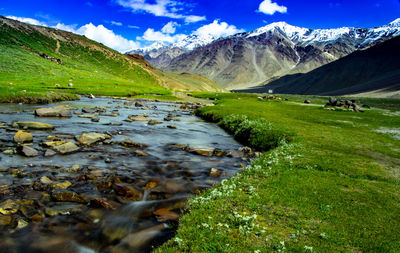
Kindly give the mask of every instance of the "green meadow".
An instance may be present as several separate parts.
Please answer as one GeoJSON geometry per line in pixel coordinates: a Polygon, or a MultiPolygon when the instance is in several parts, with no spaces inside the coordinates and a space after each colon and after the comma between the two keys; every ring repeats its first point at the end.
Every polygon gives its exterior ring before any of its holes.
{"type": "Polygon", "coordinates": [[[215,99],[215,106],[201,108],[196,113],[208,121],[216,122],[242,142],[259,150],[263,147],[257,139],[276,140],[259,158],[252,159],[252,163],[232,178],[190,200],[182,217],[175,237],[155,252],[400,252],[400,105],[398,100],[374,99],[359,99],[358,103],[373,106],[362,113],[324,110],[322,105],[327,102],[327,97],[297,96],[281,96],[289,101],[258,101],[256,94],[231,94],[197,93],[192,96],[215,99]],[[258,129],[259,125],[268,126],[268,132],[258,129]],[[313,104],[307,105],[301,102],[309,98],[313,104]]]}

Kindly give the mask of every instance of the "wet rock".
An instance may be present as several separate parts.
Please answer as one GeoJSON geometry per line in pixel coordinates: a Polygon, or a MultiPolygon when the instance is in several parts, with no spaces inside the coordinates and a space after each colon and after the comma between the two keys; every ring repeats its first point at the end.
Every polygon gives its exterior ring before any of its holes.
{"type": "Polygon", "coordinates": [[[20,229],[21,229],[29,225],[29,223],[23,219],[19,219],[17,223],[17,227],[15,228],[20,229]]]}
{"type": "Polygon", "coordinates": [[[15,151],[12,149],[5,149],[7,150],[3,151],[3,154],[8,155],[10,156],[15,154],[15,151]]]}
{"type": "Polygon", "coordinates": [[[35,221],[39,221],[43,219],[43,215],[41,213],[38,209],[38,208],[32,205],[24,205],[26,206],[21,206],[20,210],[24,216],[30,220],[35,221]]]}
{"type": "Polygon", "coordinates": [[[150,120],[146,117],[142,116],[129,116],[128,119],[132,121],[140,121],[145,122],[150,120]]]}
{"type": "Polygon", "coordinates": [[[136,150],[134,151],[136,156],[140,156],[144,157],[149,156],[149,154],[143,151],[139,150],[136,150]]]}
{"type": "Polygon", "coordinates": [[[143,107],[144,105],[143,104],[139,102],[135,102],[135,107],[143,107]]]}
{"type": "Polygon", "coordinates": [[[304,100],[305,105],[306,104],[310,104],[312,102],[309,100],[304,100]]]}
{"type": "Polygon", "coordinates": [[[79,213],[83,211],[84,210],[84,206],[80,204],[70,203],[66,203],[68,204],[63,204],[57,205],[50,207],[46,207],[45,210],[46,215],[51,216],[65,215],[69,215],[75,213],[79,213]]]}
{"type": "Polygon", "coordinates": [[[110,158],[106,158],[104,162],[107,163],[111,163],[111,159],[110,158]]]}
{"type": "Polygon", "coordinates": [[[43,142],[42,145],[46,147],[52,147],[61,145],[67,143],[67,141],[52,141],[48,142],[43,142]]]}
{"type": "Polygon", "coordinates": [[[218,169],[212,168],[210,170],[210,176],[213,177],[219,177],[221,173],[218,169]]]}
{"type": "Polygon", "coordinates": [[[23,146],[18,149],[20,149],[20,153],[25,156],[28,157],[35,157],[39,155],[39,152],[35,149],[27,146],[23,146]]]}
{"type": "Polygon", "coordinates": [[[64,182],[55,183],[51,184],[51,188],[52,186],[53,188],[63,190],[61,189],[66,189],[72,185],[72,183],[68,181],[64,181],[64,182]]]}
{"type": "Polygon", "coordinates": [[[92,122],[99,122],[100,120],[101,119],[97,116],[93,117],[91,119],[92,122]]]}
{"type": "Polygon", "coordinates": [[[14,136],[13,138],[15,143],[19,143],[20,144],[25,143],[29,143],[33,141],[33,137],[32,134],[22,131],[18,131],[14,136]]]}
{"type": "Polygon", "coordinates": [[[57,107],[52,107],[36,109],[35,111],[35,115],[37,116],[44,117],[72,117],[71,112],[69,108],[65,106],[55,106],[57,107]]]}
{"type": "Polygon", "coordinates": [[[50,149],[46,150],[46,151],[44,155],[46,157],[51,157],[57,154],[56,152],[50,149]]]}
{"type": "Polygon", "coordinates": [[[123,239],[121,240],[120,244],[117,245],[114,252],[141,252],[141,247],[144,247],[147,243],[155,238],[160,235],[161,235],[162,231],[166,229],[166,225],[162,224],[160,224],[140,231],[135,233],[130,234],[123,239]]]}
{"type": "Polygon", "coordinates": [[[90,205],[94,207],[98,207],[105,208],[111,210],[116,210],[119,205],[116,203],[105,198],[97,198],[90,201],[90,205]]]}
{"type": "Polygon", "coordinates": [[[89,146],[101,141],[103,141],[107,139],[110,139],[111,137],[110,135],[97,133],[95,132],[91,132],[93,133],[83,133],[82,135],[78,136],[75,137],[79,144],[87,146],[89,146]]]}
{"type": "Polygon", "coordinates": [[[0,213],[4,215],[8,215],[13,214],[18,212],[19,205],[16,201],[9,199],[1,203],[0,204],[0,213]]]}
{"type": "Polygon", "coordinates": [[[127,138],[123,140],[120,144],[125,147],[144,148],[148,146],[147,145],[135,142],[132,140],[128,138],[127,138]]]}
{"type": "Polygon", "coordinates": [[[71,142],[68,142],[66,143],[58,146],[54,146],[53,149],[54,150],[59,153],[63,154],[67,154],[75,152],[79,150],[80,149],[75,143],[71,142]]]}
{"type": "Polygon", "coordinates": [[[113,188],[117,194],[124,196],[130,197],[132,199],[137,200],[141,200],[143,196],[143,194],[141,191],[137,189],[133,186],[127,184],[121,183],[115,183],[114,185],[113,183],[113,188]]]}
{"type": "Polygon", "coordinates": [[[35,122],[15,122],[16,127],[27,129],[38,130],[53,130],[55,127],[53,125],[45,123],[35,122]]]}
{"type": "Polygon", "coordinates": [[[51,194],[51,196],[54,200],[62,202],[72,202],[83,203],[87,203],[89,200],[85,195],[79,194],[75,192],[69,191],[65,191],[61,192],[55,192],[51,194]]]}
{"type": "Polygon", "coordinates": [[[176,125],[168,125],[167,127],[171,129],[176,129],[177,128],[176,125]]]}
{"type": "Polygon", "coordinates": [[[40,179],[40,182],[44,184],[52,184],[53,182],[51,179],[46,176],[42,176],[40,179]]]}
{"type": "Polygon", "coordinates": [[[187,147],[186,150],[191,153],[204,156],[212,156],[215,150],[215,148],[209,147],[187,147]]]}
{"type": "Polygon", "coordinates": [[[179,219],[179,215],[176,213],[169,210],[165,208],[161,208],[152,213],[156,216],[156,217],[159,222],[174,221],[179,219]]]}
{"type": "Polygon", "coordinates": [[[0,226],[10,225],[9,224],[11,223],[12,219],[12,217],[10,216],[0,216],[0,226]]]}
{"type": "Polygon", "coordinates": [[[154,119],[152,119],[148,121],[148,125],[151,125],[162,124],[162,123],[154,119]]]}
{"type": "Polygon", "coordinates": [[[92,94],[91,94],[87,96],[89,97],[87,98],[94,99],[95,99],[95,96],[92,94]]]}

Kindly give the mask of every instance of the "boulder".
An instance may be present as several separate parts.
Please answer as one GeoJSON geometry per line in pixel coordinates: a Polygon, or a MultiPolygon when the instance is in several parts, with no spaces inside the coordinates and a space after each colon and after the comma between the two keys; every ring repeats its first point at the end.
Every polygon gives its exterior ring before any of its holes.
{"type": "Polygon", "coordinates": [[[139,102],[135,102],[135,107],[143,107],[144,105],[143,104],[139,102]]]}
{"type": "Polygon", "coordinates": [[[141,200],[143,196],[143,193],[138,189],[137,189],[133,186],[127,184],[121,183],[115,183],[114,185],[113,183],[113,188],[117,194],[135,199],[136,200],[141,200]]]}
{"type": "Polygon", "coordinates": [[[53,130],[55,127],[53,125],[45,123],[35,122],[15,122],[16,126],[20,128],[36,130],[53,130]]]}
{"type": "Polygon", "coordinates": [[[19,208],[19,204],[16,201],[9,199],[1,203],[0,204],[0,213],[4,215],[7,215],[17,213],[19,208]]]}
{"type": "Polygon", "coordinates": [[[45,117],[70,117],[72,116],[71,111],[68,107],[64,106],[58,106],[54,107],[50,107],[37,109],[35,110],[35,114],[36,116],[45,117]]]}
{"type": "Polygon", "coordinates": [[[148,125],[151,125],[162,124],[162,123],[154,119],[152,119],[148,121],[148,125]]]}
{"type": "Polygon", "coordinates": [[[46,150],[46,151],[44,155],[44,157],[51,157],[57,154],[56,153],[56,152],[50,149],[46,150]]]}
{"type": "Polygon", "coordinates": [[[89,146],[101,141],[112,138],[111,137],[111,136],[107,134],[102,134],[93,132],[91,133],[84,133],[81,135],[75,137],[79,144],[82,145],[89,146]]]}
{"type": "Polygon", "coordinates": [[[51,196],[55,201],[66,202],[73,202],[82,203],[86,203],[90,200],[84,195],[82,195],[75,192],[69,191],[64,191],[62,192],[53,192],[51,196]]]}
{"type": "Polygon", "coordinates": [[[146,117],[142,116],[130,116],[129,115],[128,120],[135,121],[141,121],[146,122],[144,121],[148,121],[150,120],[146,117]]]}
{"type": "Polygon", "coordinates": [[[84,208],[84,206],[80,204],[70,203],[66,204],[57,205],[50,207],[46,207],[45,210],[46,215],[51,216],[65,215],[69,215],[73,213],[77,213],[82,212],[82,211],[84,208]]]}
{"type": "Polygon", "coordinates": [[[33,141],[33,137],[32,134],[22,131],[18,131],[14,136],[13,138],[15,143],[19,143],[19,144],[32,142],[33,141]]]}
{"type": "Polygon", "coordinates": [[[27,146],[24,146],[20,147],[20,153],[25,156],[28,157],[35,157],[39,155],[39,152],[35,149],[27,146]]]}
{"type": "Polygon", "coordinates": [[[306,104],[310,104],[312,102],[309,100],[305,100],[304,103],[306,104]]]}
{"type": "Polygon", "coordinates": [[[187,147],[186,150],[191,153],[204,156],[212,156],[215,150],[215,148],[209,147],[187,147]]]}
{"type": "Polygon", "coordinates": [[[63,154],[67,154],[75,152],[79,150],[80,149],[75,143],[71,142],[67,142],[67,143],[60,145],[52,147],[56,152],[63,154]]]}
{"type": "Polygon", "coordinates": [[[120,144],[125,147],[143,148],[147,147],[147,145],[135,142],[132,140],[128,138],[125,138],[120,144]]]}
{"type": "Polygon", "coordinates": [[[169,210],[165,208],[161,208],[153,212],[153,213],[156,217],[159,222],[174,221],[179,219],[179,215],[176,213],[169,210]]]}

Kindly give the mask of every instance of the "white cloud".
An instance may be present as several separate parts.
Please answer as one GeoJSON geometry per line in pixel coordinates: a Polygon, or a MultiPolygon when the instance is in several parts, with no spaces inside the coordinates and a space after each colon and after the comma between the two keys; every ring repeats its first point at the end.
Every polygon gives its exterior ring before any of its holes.
{"type": "Polygon", "coordinates": [[[110,21],[111,25],[120,26],[124,25],[120,22],[114,21],[110,21]]]}
{"type": "Polygon", "coordinates": [[[272,15],[276,12],[282,13],[286,13],[287,11],[287,7],[278,5],[277,3],[273,2],[270,0],[264,0],[259,6],[259,7],[258,11],[268,15],[272,15]]]}
{"type": "Polygon", "coordinates": [[[206,20],[205,16],[190,15],[179,13],[185,9],[181,6],[185,6],[185,4],[181,2],[174,0],[155,0],[155,3],[147,3],[146,0],[117,0],[117,3],[126,8],[130,9],[134,12],[146,12],[154,15],[160,17],[167,17],[175,19],[183,19],[187,23],[200,22],[198,21],[206,20]]]}
{"type": "Polygon", "coordinates": [[[135,25],[128,25],[128,28],[135,29],[140,29],[140,27],[135,25]]]}
{"type": "Polygon", "coordinates": [[[12,16],[6,16],[6,18],[7,18],[15,20],[26,23],[34,25],[47,26],[47,24],[43,22],[41,22],[35,19],[31,18],[20,17],[12,16]]]}
{"type": "Polygon", "coordinates": [[[180,25],[176,22],[171,21],[167,23],[161,30],[163,33],[170,34],[174,34],[176,31],[176,27],[180,25]]]}
{"type": "Polygon", "coordinates": [[[219,20],[214,20],[213,23],[208,24],[201,27],[194,31],[193,34],[201,36],[205,36],[209,35],[215,38],[223,37],[232,35],[237,33],[244,32],[244,31],[245,30],[236,28],[236,26],[232,25],[227,24],[229,23],[223,22],[219,22],[219,20]]]}
{"type": "Polygon", "coordinates": [[[155,31],[154,29],[150,28],[148,28],[144,33],[142,37],[139,37],[136,39],[150,41],[167,42],[170,43],[175,43],[187,37],[187,35],[181,34],[172,35],[164,33],[161,31],[155,31]]]}
{"type": "Polygon", "coordinates": [[[62,23],[59,23],[56,25],[52,27],[54,28],[70,32],[76,32],[76,29],[77,25],[66,25],[62,23]]]}
{"type": "Polygon", "coordinates": [[[94,40],[114,49],[122,52],[127,50],[139,48],[140,47],[139,43],[125,38],[120,35],[115,34],[113,31],[108,29],[102,25],[95,26],[91,22],[81,27],[76,31],[77,33],[85,36],[90,39],[94,40]]]}

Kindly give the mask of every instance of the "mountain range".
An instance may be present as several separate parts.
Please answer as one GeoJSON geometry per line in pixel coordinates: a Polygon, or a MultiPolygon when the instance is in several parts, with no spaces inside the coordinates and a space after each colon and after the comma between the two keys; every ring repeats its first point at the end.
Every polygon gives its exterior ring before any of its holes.
{"type": "Polygon", "coordinates": [[[163,70],[171,72],[183,72],[201,74],[207,76],[228,89],[239,89],[266,84],[286,75],[300,73],[306,73],[326,64],[333,62],[356,51],[363,50],[400,35],[400,18],[384,26],[373,28],[363,28],[347,27],[332,29],[311,29],[293,26],[283,22],[273,23],[250,32],[236,34],[228,37],[216,39],[209,36],[204,37],[192,35],[177,43],[169,45],[158,43],[146,48],[129,52],[140,54],[153,65],[163,70]]]}
{"type": "Polygon", "coordinates": [[[400,36],[399,36],[364,50],[356,51],[338,60],[320,67],[312,71],[305,74],[297,74],[284,76],[263,86],[255,87],[251,89],[243,90],[241,92],[265,93],[271,90],[276,93],[294,94],[333,95],[362,94],[368,93],[368,96],[400,98],[400,36]]]}

